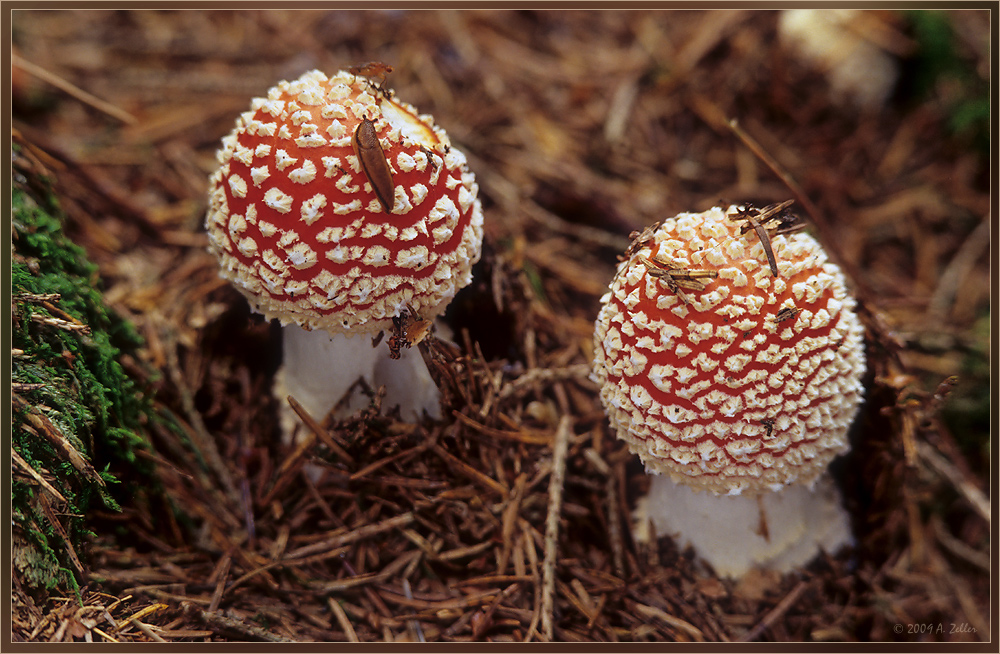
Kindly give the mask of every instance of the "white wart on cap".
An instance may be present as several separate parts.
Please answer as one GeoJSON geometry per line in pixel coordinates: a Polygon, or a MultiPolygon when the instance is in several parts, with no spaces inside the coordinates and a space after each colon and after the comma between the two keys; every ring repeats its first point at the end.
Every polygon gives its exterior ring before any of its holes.
{"type": "Polygon", "coordinates": [[[863,330],[839,267],[829,262],[817,241],[805,233],[772,236],[771,241],[779,275],[773,276],[761,243],[753,230],[741,235],[736,207],[679,215],[666,221],[621,264],[596,321],[594,378],[601,386],[601,398],[617,433],[642,460],[649,470],[668,475],[675,482],[717,494],[764,493],[795,483],[811,484],[823,473],[831,460],[848,449],[847,432],[862,400],[864,369],[863,330]],[[714,271],[718,277],[702,279],[705,288],[679,291],[651,273],[643,259],[664,262],[677,269],[714,271]]]}
{"type": "Polygon", "coordinates": [[[471,279],[471,267],[479,259],[484,224],[477,185],[462,153],[452,147],[445,132],[411,106],[382,94],[366,78],[342,71],[331,77],[312,70],[293,82],[281,82],[242,114],[218,154],[220,167],[211,179],[210,204],[206,222],[211,248],[221,261],[222,272],[248,299],[253,307],[270,318],[335,333],[358,331],[370,333],[391,329],[393,319],[410,306],[425,319],[433,319],[471,279]],[[360,163],[352,139],[364,119],[371,120],[392,176],[391,213],[386,213],[360,163]]]}

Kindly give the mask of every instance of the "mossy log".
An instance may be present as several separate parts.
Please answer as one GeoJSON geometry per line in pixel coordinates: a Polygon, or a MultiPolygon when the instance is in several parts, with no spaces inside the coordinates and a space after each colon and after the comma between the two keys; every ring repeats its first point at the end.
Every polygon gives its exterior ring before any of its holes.
{"type": "Polygon", "coordinates": [[[143,428],[151,410],[150,398],[140,382],[128,376],[121,363],[123,354],[131,355],[143,342],[133,327],[104,304],[96,266],[64,234],[59,207],[36,170],[16,148],[13,153],[11,302],[12,354],[12,512],[13,546],[12,575],[19,586],[34,594],[76,589],[84,577],[89,517],[94,510],[118,510],[122,487],[115,488],[123,478],[150,478],[151,463],[138,453],[150,447],[143,428]]]}

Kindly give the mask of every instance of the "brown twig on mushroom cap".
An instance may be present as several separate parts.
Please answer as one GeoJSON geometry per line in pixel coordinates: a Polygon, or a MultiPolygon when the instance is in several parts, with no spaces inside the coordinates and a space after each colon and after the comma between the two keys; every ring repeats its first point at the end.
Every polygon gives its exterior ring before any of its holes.
{"type": "Polygon", "coordinates": [[[773,276],[778,277],[778,270],[770,239],[769,231],[765,226],[770,220],[779,220],[782,231],[777,233],[786,233],[800,228],[792,224],[790,220],[782,217],[786,209],[795,201],[788,200],[781,203],[769,205],[761,209],[755,209],[751,203],[747,203],[742,207],[738,208],[736,212],[730,219],[736,221],[740,220],[747,221],[741,226],[740,233],[745,234],[753,228],[764,250],[773,276]]]}
{"type": "Polygon", "coordinates": [[[651,259],[640,256],[640,260],[647,269],[648,274],[664,281],[667,286],[680,297],[686,304],[690,302],[690,298],[679,289],[683,288],[690,290],[704,290],[707,283],[699,280],[703,279],[714,279],[719,276],[716,270],[693,270],[686,268],[682,262],[666,262],[658,258],[651,259]]]}

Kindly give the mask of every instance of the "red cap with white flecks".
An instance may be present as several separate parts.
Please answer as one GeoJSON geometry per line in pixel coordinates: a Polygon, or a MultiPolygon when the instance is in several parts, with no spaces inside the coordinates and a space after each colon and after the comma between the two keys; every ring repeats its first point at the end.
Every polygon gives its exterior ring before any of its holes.
{"type": "Polygon", "coordinates": [[[484,225],[477,185],[462,153],[452,147],[445,132],[411,106],[387,96],[365,78],[342,71],[331,77],[312,70],[293,82],[281,82],[242,114],[217,155],[220,167],[211,178],[210,205],[206,220],[211,249],[221,260],[221,275],[235,284],[255,309],[268,317],[336,333],[355,331],[371,333],[392,327],[391,319],[410,306],[428,320],[442,312],[457,291],[471,281],[471,266],[479,259],[484,225]],[[367,118],[379,143],[360,160],[355,134],[367,118]],[[390,183],[369,178],[365,163],[389,171],[390,183]]]}
{"type": "Polygon", "coordinates": [[[835,456],[848,450],[847,431],[862,400],[865,365],[863,330],[839,267],[829,262],[818,242],[806,233],[773,236],[770,241],[778,266],[778,277],[772,275],[761,243],[753,229],[741,235],[736,206],[726,210],[715,208],[700,214],[686,213],[667,220],[621,264],[596,321],[594,374],[613,427],[650,470],[669,475],[674,481],[719,494],[757,493],[779,489],[788,483],[813,483],[835,456]],[[667,275],[657,275],[657,265],[674,271],[683,284],[685,272],[702,271],[699,283],[682,288],[667,275]]]}

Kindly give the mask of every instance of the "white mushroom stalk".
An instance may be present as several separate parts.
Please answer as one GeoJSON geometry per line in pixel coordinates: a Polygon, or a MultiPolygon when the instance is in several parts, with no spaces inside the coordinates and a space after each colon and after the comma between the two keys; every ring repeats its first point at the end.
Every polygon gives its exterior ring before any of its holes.
{"type": "Polygon", "coordinates": [[[659,536],[670,535],[689,545],[721,575],[739,577],[755,566],[784,572],[805,563],[821,550],[833,552],[852,541],[850,522],[827,471],[828,463],[848,449],[847,431],[863,398],[861,379],[865,369],[863,330],[839,267],[829,262],[817,241],[803,233],[785,233],[794,221],[781,204],[769,210],[733,207],[679,215],[638,236],[620,266],[596,322],[594,378],[601,386],[601,397],[615,431],[656,475],[642,507],[659,536]],[[778,273],[772,270],[765,244],[769,244],[778,273]]]}
{"type": "MultiPolygon", "coordinates": [[[[399,406],[405,419],[439,415],[437,391],[416,349],[390,350],[388,338],[375,347],[372,338],[380,332],[393,335],[394,321],[411,314],[430,321],[442,313],[459,289],[471,282],[471,269],[480,256],[484,220],[477,185],[462,153],[452,147],[445,132],[411,106],[397,100],[363,76],[342,71],[331,77],[314,70],[291,82],[282,81],[241,115],[218,154],[220,167],[211,178],[210,205],[206,220],[211,250],[220,260],[222,275],[247,298],[252,308],[284,325],[284,361],[275,386],[283,406],[286,393],[294,396],[313,417],[321,420],[360,377],[373,387],[387,385],[386,408],[399,406]]],[[[368,400],[358,396],[348,408],[355,408],[368,400]]],[[[286,407],[284,423],[294,420],[286,407]]]]}

